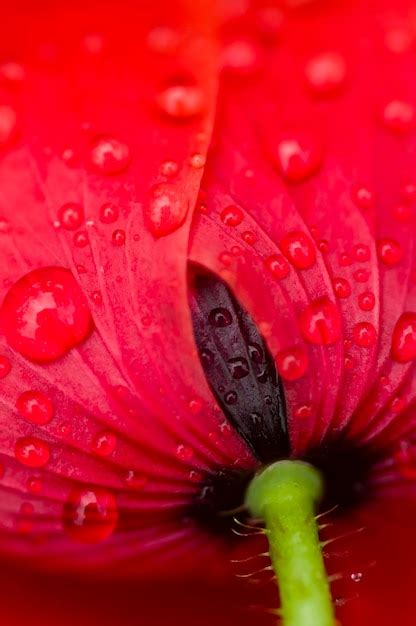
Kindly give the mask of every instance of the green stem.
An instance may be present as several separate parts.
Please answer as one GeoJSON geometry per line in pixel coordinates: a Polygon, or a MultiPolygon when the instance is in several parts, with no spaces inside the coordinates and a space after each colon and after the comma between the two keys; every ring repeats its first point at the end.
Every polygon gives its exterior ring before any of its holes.
{"type": "Polygon", "coordinates": [[[316,507],[323,495],[323,481],[319,472],[312,466],[304,462],[288,460],[276,462],[254,477],[248,488],[246,496],[246,505],[252,515],[264,520],[269,543],[271,561],[277,577],[281,602],[281,609],[279,613],[282,617],[284,626],[335,626],[335,619],[328,578],[324,565],[316,518],[316,507]]]}

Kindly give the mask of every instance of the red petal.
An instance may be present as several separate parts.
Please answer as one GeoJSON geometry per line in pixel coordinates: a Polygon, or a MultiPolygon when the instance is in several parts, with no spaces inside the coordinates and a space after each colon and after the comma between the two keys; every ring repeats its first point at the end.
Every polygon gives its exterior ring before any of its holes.
{"type": "Polygon", "coordinates": [[[252,456],[234,432],[222,437],[223,416],[218,412],[197,359],[187,301],[186,268],[189,225],[210,137],[215,90],[215,46],[211,34],[213,21],[210,3],[182,2],[110,3],[72,3],[56,13],[48,3],[10,7],[2,22],[0,95],[7,108],[0,108],[0,139],[3,151],[0,166],[0,286],[2,335],[0,339],[1,416],[0,549],[3,554],[35,558],[45,566],[87,568],[111,562],[112,571],[143,568],[136,558],[139,553],[155,568],[167,568],[166,551],[178,571],[177,554],[190,553],[180,563],[186,569],[198,544],[215,562],[216,552],[188,518],[182,519],[205,469],[234,464],[252,466],[252,456]],[[15,111],[19,132],[14,127],[11,111],[15,111]]]}

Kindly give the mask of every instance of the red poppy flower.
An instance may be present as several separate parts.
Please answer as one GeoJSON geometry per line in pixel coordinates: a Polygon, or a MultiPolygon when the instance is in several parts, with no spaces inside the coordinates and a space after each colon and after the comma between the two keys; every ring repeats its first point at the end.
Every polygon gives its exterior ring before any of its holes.
{"type": "Polygon", "coordinates": [[[319,470],[325,484],[322,524],[323,557],[338,621],[343,624],[414,624],[410,604],[415,567],[416,463],[414,424],[416,329],[415,201],[416,95],[414,85],[416,18],[412,0],[367,2],[301,1],[201,2],[72,2],[67,5],[21,0],[3,10],[0,45],[0,553],[4,563],[1,584],[5,624],[147,624],[275,623],[278,594],[271,577],[267,543],[244,509],[246,488],[259,468],[282,459],[302,460],[319,470]]]}

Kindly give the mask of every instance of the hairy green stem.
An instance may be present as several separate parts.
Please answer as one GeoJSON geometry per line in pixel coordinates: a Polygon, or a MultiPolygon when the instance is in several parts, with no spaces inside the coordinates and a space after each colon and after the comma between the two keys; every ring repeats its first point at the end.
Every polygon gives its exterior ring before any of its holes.
{"type": "Polygon", "coordinates": [[[323,494],[323,481],[319,472],[306,462],[288,460],[274,463],[255,476],[248,488],[246,496],[246,505],[253,516],[264,520],[268,537],[271,561],[277,577],[281,603],[280,613],[284,626],[335,626],[335,619],[328,578],[324,565],[316,518],[316,507],[323,494]]]}

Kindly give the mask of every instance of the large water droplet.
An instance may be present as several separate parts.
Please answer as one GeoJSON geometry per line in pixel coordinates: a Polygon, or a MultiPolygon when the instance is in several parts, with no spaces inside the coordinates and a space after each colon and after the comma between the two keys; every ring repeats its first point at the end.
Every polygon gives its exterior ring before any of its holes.
{"type": "Polygon", "coordinates": [[[222,307],[220,307],[212,310],[209,314],[209,323],[213,326],[220,328],[225,327],[231,325],[233,320],[232,315],[229,310],[222,307]]]}
{"type": "Polygon", "coordinates": [[[98,173],[106,175],[114,175],[123,172],[128,166],[131,160],[130,149],[126,144],[112,137],[99,137],[94,143],[91,149],[90,156],[90,160],[93,167],[98,173]]]}
{"type": "Polygon", "coordinates": [[[118,521],[118,509],[115,497],[112,493],[105,489],[85,486],[86,487],[75,487],[70,493],[67,501],[64,506],[63,515],[63,523],[65,531],[73,540],[83,543],[98,543],[110,537],[116,528],[118,521]]]}
{"type": "Polygon", "coordinates": [[[277,353],[276,358],[277,367],[280,374],[286,381],[293,381],[299,379],[306,373],[308,366],[308,356],[306,352],[300,348],[296,347],[283,350],[277,353]]]}
{"type": "Polygon", "coordinates": [[[188,201],[184,196],[180,195],[174,186],[167,183],[160,183],[152,188],[147,202],[144,207],[144,215],[145,223],[149,231],[156,237],[165,236],[172,233],[182,225],[187,215],[189,206],[188,201]]]}
{"type": "Polygon", "coordinates": [[[238,207],[234,205],[229,206],[224,208],[221,213],[221,219],[224,224],[228,226],[235,227],[241,224],[244,216],[242,210],[238,207]]]}
{"type": "Polygon", "coordinates": [[[52,401],[46,395],[38,391],[30,390],[21,394],[16,401],[16,407],[18,411],[24,418],[33,423],[39,425],[44,425],[48,423],[52,420],[54,413],[54,409],[52,401]]]}
{"type": "Polygon", "coordinates": [[[406,312],[401,315],[396,324],[393,332],[391,350],[391,355],[394,360],[403,363],[416,359],[416,313],[412,312],[406,312]]]}
{"type": "Polygon", "coordinates": [[[15,458],[21,463],[32,468],[39,468],[43,467],[48,463],[50,456],[50,452],[48,443],[35,437],[24,437],[16,440],[15,451],[15,458]]]}
{"type": "Polygon", "coordinates": [[[273,277],[279,280],[285,278],[289,274],[290,270],[289,265],[283,255],[279,254],[275,254],[265,259],[264,263],[267,269],[269,270],[273,277]]]}
{"type": "Polygon", "coordinates": [[[119,210],[117,206],[111,203],[106,203],[101,206],[100,211],[100,221],[105,224],[111,224],[118,220],[119,214],[119,210]]]}
{"type": "Polygon", "coordinates": [[[293,266],[297,269],[303,270],[308,269],[313,266],[316,260],[316,250],[314,242],[304,233],[300,231],[294,231],[285,236],[280,243],[280,247],[283,253],[293,266]]]}
{"type": "Polygon", "coordinates": [[[299,321],[301,331],[305,339],[313,344],[324,345],[329,345],[338,341],[341,335],[342,324],[340,314],[335,303],[331,301],[328,297],[324,296],[315,300],[309,305],[305,309],[300,316],[299,321]]]}
{"type": "Polygon", "coordinates": [[[9,290],[4,299],[0,312],[0,327],[11,347],[31,361],[44,363],[56,360],[87,338],[93,327],[87,301],[78,284],[69,270],[58,267],[45,267],[30,272],[17,281],[9,290]]]}
{"type": "Polygon", "coordinates": [[[295,183],[302,182],[317,171],[321,164],[323,155],[321,148],[317,143],[315,139],[305,133],[299,133],[291,135],[283,136],[276,144],[274,152],[274,160],[281,174],[288,182],[295,183]]]}

